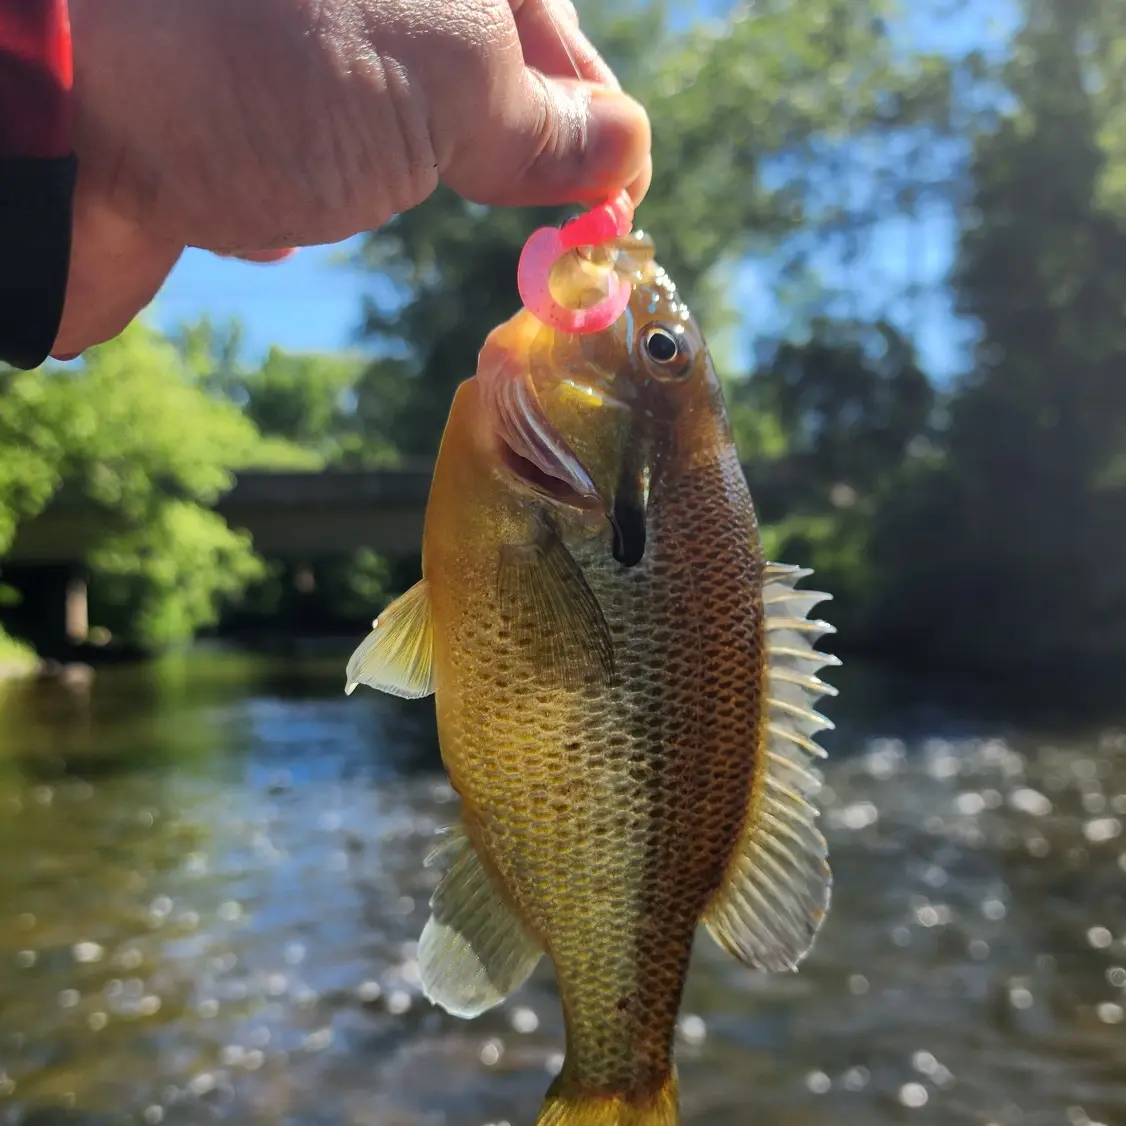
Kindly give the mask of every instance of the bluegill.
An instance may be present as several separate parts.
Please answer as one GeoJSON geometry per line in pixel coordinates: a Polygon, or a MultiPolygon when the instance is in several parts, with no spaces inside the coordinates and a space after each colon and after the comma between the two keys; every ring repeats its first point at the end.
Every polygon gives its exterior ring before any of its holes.
{"type": "Polygon", "coordinates": [[[474,1018],[518,989],[546,953],[554,967],[566,1024],[566,1062],[550,1088],[536,1126],[674,1126],[679,1120],[673,1049],[678,1010],[698,926],[745,965],[763,971],[794,970],[809,950],[829,906],[832,880],[815,808],[817,733],[832,725],[813,708],[831,689],[816,674],[838,660],[813,646],[831,627],[808,616],[828,595],[797,588],[810,572],[765,560],[752,502],[733,440],[721,388],[699,328],[640,232],[593,250],[570,250],[553,272],[552,290],[575,308],[598,298],[610,272],[632,285],[624,312],[600,331],[577,333],[550,327],[524,309],[489,334],[475,375],[457,389],[437,459],[425,521],[421,581],[385,610],[348,664],[347,681],[408,697],[435,696],[442,758],[460,802],[460,819],[437,854],[446,865],[418,951],[425,995],[452,1014],[474,1018]]]}

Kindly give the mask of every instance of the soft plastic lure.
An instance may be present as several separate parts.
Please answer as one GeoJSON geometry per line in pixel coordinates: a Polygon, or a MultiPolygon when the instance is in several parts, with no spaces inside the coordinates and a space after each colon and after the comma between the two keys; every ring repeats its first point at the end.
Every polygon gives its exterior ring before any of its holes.
{"type": "Polygon", "coordinates": [[[599,245],[612,239],[625,236],[632,229],[634,206],[628,192],[622,191],[619,195],[575,218],[560,228],[545,227],[535,230],[525,244],[518,265],[518,289],[525,307],[539,320],[550,327],[570,333],[585,334],[601,331],[618,319],[628,305],[632,288],[630,283],[611,270],[608,274],[610,290],[606,297],[590,308],[576,309],[561,305],[550,292],[549,279],[552,268],[566,253],[579,247],[599,245]]]}

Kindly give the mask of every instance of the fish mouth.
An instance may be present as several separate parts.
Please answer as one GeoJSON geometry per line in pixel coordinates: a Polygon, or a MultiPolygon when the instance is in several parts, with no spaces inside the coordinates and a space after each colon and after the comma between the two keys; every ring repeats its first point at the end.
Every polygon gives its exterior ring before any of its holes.
{"type": "Polygon", "coordinates": [[[544,412],[530,374],[520,355],[511,351],[492,334],[482,350],[478,374],[485,407],[497,445],[500,462],[514,477],[542,497],[579,508],[587,508],[598,501],[597,490],[586,469],[565,439],[544,412]]]}
{"type": "Polygon", "coordinates": [[[578,509],[587,510],[599,505],[598,497],[579,491],[562,478],[549,473],[514,449],[504,438],[500,437],[500,459],[506,470],[530,489],[545,499],[578,509]]]}

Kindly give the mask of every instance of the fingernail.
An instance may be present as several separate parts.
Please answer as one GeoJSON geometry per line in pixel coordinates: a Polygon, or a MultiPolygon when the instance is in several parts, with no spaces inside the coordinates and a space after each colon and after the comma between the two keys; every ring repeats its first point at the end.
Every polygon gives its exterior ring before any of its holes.
{"type": "Polygon", "coordinates": [[[645,198],[651,185],[653,173],[652,156],[646,158],[641,173],[626,187],[636,208],[645,198]]]}
{"type": "Polygon", "coordinates": [[[298,248],[288,248],[284,249],[249,254],[241,256],[246,260],[253,263],[268,264],[278,263],[288,260],[298,253],[298,248]]]}
{"type": "Polygon", "coordinates": [[[620,188],[635,181],[643,172],[651,151],[651,129],[649,119],[643,107],[627,95],[598,87],[591,87],[588,117],[588,168],[590,177],[605,181],[609,188],[620,188]]]}
{"type": "Polygon", "coordinates": [[[287,260],[298,252],[298,248],[287,248],[283,249],[255,251],[214,251],[215,255],[226,259],[258,264],[271,264],[287,260]]]}

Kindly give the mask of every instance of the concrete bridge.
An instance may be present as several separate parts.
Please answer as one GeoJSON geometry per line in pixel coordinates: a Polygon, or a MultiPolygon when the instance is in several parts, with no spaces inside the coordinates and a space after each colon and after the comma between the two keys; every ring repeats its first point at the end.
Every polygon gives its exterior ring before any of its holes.
{"type": "MultiPolygon", "coordinates": [[[[433,466],[428,462],[390,469],[334,470],[313,473],[252,471],[238,474],[232,489],[219,500],[215,510],[233,527],[248,530],[259,553],[298,564],[311,580],[314,563],[365,547],[390,557],[405,557],[420,551],[424,516],[433,466]]],[[[113,514],[87,498],[62,490],[40,516],[24,525],[0,566],[26,594],[20,613],[36,623],[44,635],[39,647],[49,655],[61,654],[88,637],[87,600],[84,558],[114,520],[113,514]]],[[[769,521],[785,514],[801,473],[786,462],[744,465],[760,515],[769,521]]]]}
{"type": "MultiPolygon", "coordinates": [[[[250,531],[257,551],[272,558],[307,560],[337,556],[365,546],[387,556],[405,556],[420,550],[424,514],[432,472],[432,463],[426,462],[390,469],[330,470],[317,473],[252,471],[238,473],[233,488],[216,504],[216,511],[232,526],[250,531]]],[[[25,524],[3,563],[23,565],[79,565],[113,516],[85,497],[62,492],[37,519],[25,524]]],[[[759,512],[769,521],[783,515],[794,492],[795,468],[786,461],[744,465],[759,512]]]]}
{"type": "MultiPolygon", "coordinates": [[[[365,546],[382,554],[403,556],[419,549],[432,469],[431,462],[391,469],[311,472],[247,471],[236,475],[234,486],[214,507],[230,526],[250,531],[257,551],[274,558],[309,559],[337,556],[365,546]]],[[[87,498],[63,492],[34,520],[23,526],[4,562],[12,564],[67,564],[80,562],[113,517],[87,498]]]]}

